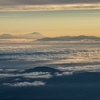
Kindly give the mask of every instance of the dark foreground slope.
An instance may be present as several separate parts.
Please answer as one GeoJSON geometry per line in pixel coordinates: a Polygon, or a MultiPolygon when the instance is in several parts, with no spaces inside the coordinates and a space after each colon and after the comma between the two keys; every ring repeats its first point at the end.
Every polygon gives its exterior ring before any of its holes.
{"type": "Polygon", "coordinates": [[[52,68],[45,67],[44,66],[42,70],[42,67],[37,67],[39,68],[28,69],[24,71],[23,72],[23,73],[20,72],[14,75],[14,72],[12,72],[13,74],[10,73],[10,74],[5,73],[4,72],[2,77],[0,77],[0,100],[100,100],[100,73],[96,72],[73,73],[73,74],[67,72],[63,72],[52,68]],[[37,83],[38,81],[38,84],[34,84],[34,82],[37,83]],[[10,76],[8,77],[6,75],[10,76]],[[32,84],[33,81],[33,86],[32,84]],[[48,76],[50,77],[47,77],[48,76]],[[29,83],[26,83],[27,82],[29,83]],[[45,84],[42,84],[43,83],[45,84]]]}

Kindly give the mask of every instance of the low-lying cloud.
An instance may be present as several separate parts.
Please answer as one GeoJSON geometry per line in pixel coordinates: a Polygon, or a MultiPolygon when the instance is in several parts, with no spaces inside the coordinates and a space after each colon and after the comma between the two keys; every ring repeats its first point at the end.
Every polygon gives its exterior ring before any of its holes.
{"type": "Polygon", "coordinates": [[[60,76],[71,75],[74,73],[70,72],[64,72],[60,73],[56,72],[55,74],[56,76],[60,76]]]}
{"type": "Polygon", "coordinates": [[[31,73],[22,73],[18,74],[10,73],[4,73],[0,74],[0,78],[14,77],[18,77],[31,78],[44,78],[48,79],[52,77],[52,75],[48,72],[33,72],[31,73]]]}
{"type": "Polygon", "coordinates": [[[44,86],[46,84],[44,82],[40,81],[36,81],[32,82],[22,82],[11,84],[13,83],[3,83],[3,85],[5,85],[15,87],[21,87],[34,86],[44,86]]]}
{"type": "MultiPolygon", "coordinates": [[[[58,67],[59,70],[65,71],[69,71],[69,73],[72,72],[81,72],[79,71],[83,72],[81,71],[92,72],[100,72],[100,65],[88,65],[84,66],[79,66],[65,67],[58,67]]],[[[59,74],[58,73],[58,75],[59,75],[59,74]]]]}
{"type": "Polygon", "coordinates": [[[48,79],[52,77],[52,75],[48,72],[34,72],[32,73],[26,73],[24,77],[27,78],[44,78],[48,79]]]}

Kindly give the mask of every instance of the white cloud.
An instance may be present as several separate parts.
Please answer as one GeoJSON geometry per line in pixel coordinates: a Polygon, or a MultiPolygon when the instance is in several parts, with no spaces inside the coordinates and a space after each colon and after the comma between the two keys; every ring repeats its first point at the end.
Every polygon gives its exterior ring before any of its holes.
{"type": "Polygon", "coordinates": [[[12,74],[8,73],[4,74],[0,74],[0,78],[13,77],[18,77],[22,76],[20,77],[31,78],[44,78],[48,79],[52,77],[52,75],[48,72],[33,72],[31,73],[16,74],[12,74]]]}
{"type": "Polygon", "coordinates": [[[3,71],[9,72],[18,71],[18,69],[6,69],[3,71]]]}
{"type": "Polygon", "coordinates": [[[71,72],[64,72],[60,73],[56,72],[55,75],[58,76],[70,75],[74,74],[71,72]]]}
{"type": "Polygon", "coordinates": [[[0,71],[3,71],[3,69],[0,69],[0,71]]]}
{"type": "Polygon", "coordinates": [[[13,74],[0,74],[0,78],[12,77],[16,76],[13,74]]]}
{"type": "Polygon", "coordinates": [[[50,73],[46,72],[33,72],[35,73],[30,73],[30,74],[23,76],[26,78],[44,78],[48,79],[52,77],[52,75],[50,73]]]}
{"type": "Polygon", "coordinates": [[[3,83],[3,85],[11,86],[16,87],[21,87],[34,86],[44,86],[46,84],[44,82],[40,81],[36,81],[32,82],[21,82],[12,84],[10,83],[3,83]]]}
{"type": "Polygon", "coordinates": [[[47,78],[48,79],[52,77],[52,75],[48,72],[31,72],[33,73],[28,73],[22,74],[23,77],[28,78],[47,78]]]}
{"type": "Polygon", "coordinates": [[[59,70],[66,71],[75,72],[80,71],[93,72],[100,72],[100,65],[86,65],[84,66],[79,66],[65,67],[58,67],[59,70]]]}

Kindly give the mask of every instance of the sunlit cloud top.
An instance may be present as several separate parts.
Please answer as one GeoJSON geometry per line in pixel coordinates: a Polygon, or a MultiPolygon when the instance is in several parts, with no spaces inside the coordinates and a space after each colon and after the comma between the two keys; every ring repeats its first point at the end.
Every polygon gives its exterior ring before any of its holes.
{"type": "Polygon", "coordinates": [[[60,10],[75,9],[86,9],[84,8],[88,9],[86,8],[92,9],[90,8],[95,9],[96,9],[100,8],[100,1],[98,0],[93,1],[95,0],[0,0],[0,11],[18,11],[29,10],[27,11],[31,10],[35,11],[40,10],[60,10]]]}

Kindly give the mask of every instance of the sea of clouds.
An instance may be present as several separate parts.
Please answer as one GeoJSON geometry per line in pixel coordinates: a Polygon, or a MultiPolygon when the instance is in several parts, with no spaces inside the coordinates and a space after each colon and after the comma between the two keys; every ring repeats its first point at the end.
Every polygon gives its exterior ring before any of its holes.
{"type": "Polygon", "coordinates": [[[100,72],[100,48],[98,43],[75,43],[68,43],[64,42],[66,43],[37,43],[13,44],[0,44],[0,79],[2,79],[2,80],[7,78],[8,79],[12,78],[11,81],[12,82],[6,82],[0,83],[1,84],[4,86],[20,87],[33,86],[45,86],[46,84],[47,83],[43,80],[45,79],[48,80],[54,77],[60,77],[68,75],[73,75],[74,73],[81,72],[100,72]],[[57,72],[56,71],[53,75],[51,72],[37,72],[23,73],[27,67],[27,69],[37,67],[39,66],[46,66],[58,69],[58,70],[62,71],[61,73],[57,72]],[[28,81],[31,80],[33,81],[28,81]]]}

